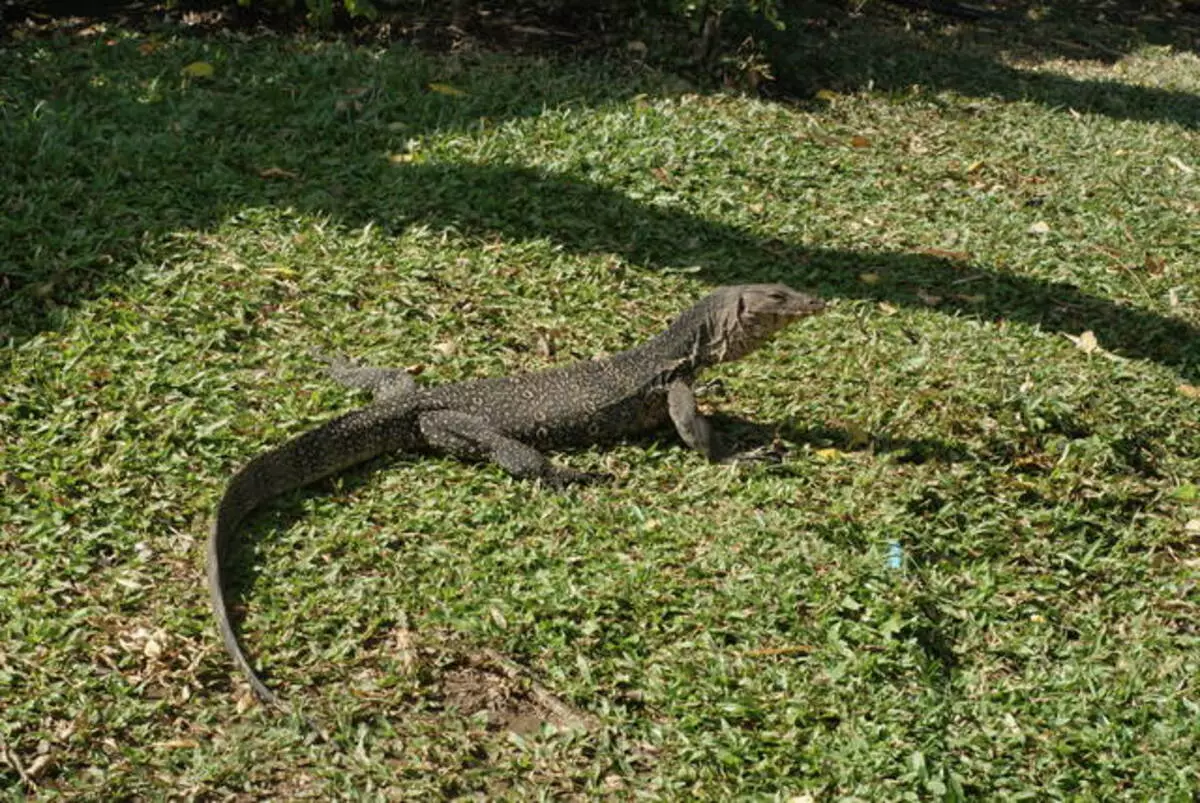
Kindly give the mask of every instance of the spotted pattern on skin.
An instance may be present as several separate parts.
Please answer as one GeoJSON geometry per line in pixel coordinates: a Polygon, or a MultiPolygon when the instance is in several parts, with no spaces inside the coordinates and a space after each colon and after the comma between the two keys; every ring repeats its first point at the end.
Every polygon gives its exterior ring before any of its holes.
{"type": "Polygon", "coordinates": [[[223,587],[223,559],[241,521],[272,497],[312,483],[384,453],[399,451],[443,453],[467,459],[492,461],[515,477],[540,480],[555,487],[597,478],[549,461],[541,450],[616,440],[673,424],[688,443],[702,420],[695,409],[668,409],[668,393],[679,382],[689,387],[701,369],[744,357],[789,323],[822,310],[825,303],[778,284],[723,286],[680,315],[667,330],[638,347],[598,360],[585,361],[538,373],[419,388],[402,369],[362,367],[341,358],[329,360],[331,377],[345,384],[375,393],[375,402],[338,417],[250,461],[231,480],[217,509],[208,543],[208,584],[218,628],[226,649],[261,701],[280,705],[278,697],[262,682],[240,645],[231,624],[223,587]]]}

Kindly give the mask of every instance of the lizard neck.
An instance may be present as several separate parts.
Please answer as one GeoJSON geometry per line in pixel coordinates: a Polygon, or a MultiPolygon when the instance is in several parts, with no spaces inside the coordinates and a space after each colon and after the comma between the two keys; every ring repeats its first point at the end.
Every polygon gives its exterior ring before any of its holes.
{"type": "Polygon", "coordinates": [[[721,361],[725,353],[723,332],[717,317],[707,304],[701,303],[684,312],[664,331],[633,351],[651,364],[671,366],[674,374],[691,374],[721,361]]]}

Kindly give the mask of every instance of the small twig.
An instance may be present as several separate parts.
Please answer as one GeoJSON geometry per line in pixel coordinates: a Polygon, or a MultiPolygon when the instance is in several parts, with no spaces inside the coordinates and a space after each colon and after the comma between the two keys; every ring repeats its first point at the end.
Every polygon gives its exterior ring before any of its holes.
{"type": "Polygon", "coordinates": [[[0,757],[8,764],[9,764],[31,791],[35,791],[38,787],[34,779],[27,771],[17,754],[8,748],[7,744],[0,740],[0,757]]]}
{"type": "Polygon", "coordinates": [[[600,724],[596,718],[586,713],[577,710],[562,701],[531,677],[529,672],[515,662],[489,648],[482,651],[483,655],[497,666],[512,680],[523,680],[527,682],[536,701],[558,719],[561,724],[571,729],[590,730],[596,729],[600,724]]]}

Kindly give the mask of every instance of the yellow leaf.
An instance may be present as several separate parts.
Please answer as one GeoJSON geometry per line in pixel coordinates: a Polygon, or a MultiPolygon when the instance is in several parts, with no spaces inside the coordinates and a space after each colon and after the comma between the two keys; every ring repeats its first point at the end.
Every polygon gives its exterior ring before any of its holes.
{"type": "Polygon", "coordinates": [[[1076,346],[1085,353],[1090,354],[1101,351],[1099,344],[1094,334],[1091,330],[1083,331],[1078,337],[1064,333],[1064,336],[1073,342],[1076,346]]]}
{"type": "Polygon", "coordinates": [[[877,272],[860,273],[858,279],[865,284],[872,285],[878,284],[880,280],[880,276],[877,272]]]}
{"type": "Polygon", "coordinates": [[[427,85],[429,90],[440,94],[452,96],[463,96],[467,94],[466,92],[448,84],[442,83],[431,83],[427,85]]]}
{"type": "Polygon", "coordinates": [[[894,315],[898,312],[898,309],[893,305],[887,302],[878,302],[878,309],[884,314],[889,316],[894,315]]]}
{"type": "Polygon", "coordinates": [[[1180,384],[1178,387],[1178,391],[1188,398],[1200,399],[1200,387],[1188,384],[1180,384]]]}
{"type": "Polygon", "coordinates": [[[815,450],[814,454],[819,457],[826,460],[832,460],[839,459],[845,454],[836,448],[826,448],[824,449],[815,450]]]}
{"type": "Polygon", "coordinates": [[[824,101],[831,102],[838,98],[838,94],[832,90],[822,89],[816,92],[817,98],[824,101]]]}
{"type": "Polygon", "coordinates": [[[193,77],[211,77],[214,73],[214,68],[212,64],[204,61],[197,61],[189,64],[182,68],[181,72],[185,75],[193,77]]]}

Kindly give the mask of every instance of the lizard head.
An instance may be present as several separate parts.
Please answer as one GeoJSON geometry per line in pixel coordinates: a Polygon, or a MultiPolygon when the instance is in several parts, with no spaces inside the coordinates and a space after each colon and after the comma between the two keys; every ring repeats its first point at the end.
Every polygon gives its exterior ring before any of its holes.
{"type": "Polygon", "coordinates": [[[712,309],[714,327],[710,330],[712,363],[736,360],[758,348],[776,333],[798,319],[822,312],[826,303],[819,298],[798,292],[783,284],[748,284],[720,288],[709,297],[716,304],[712,309]]]}

